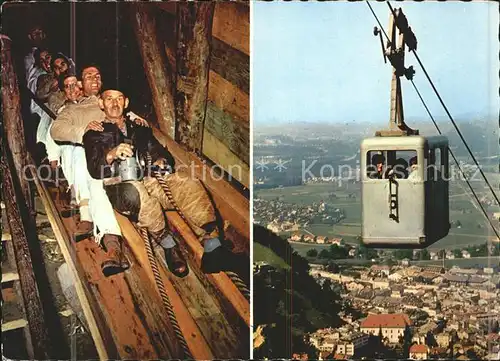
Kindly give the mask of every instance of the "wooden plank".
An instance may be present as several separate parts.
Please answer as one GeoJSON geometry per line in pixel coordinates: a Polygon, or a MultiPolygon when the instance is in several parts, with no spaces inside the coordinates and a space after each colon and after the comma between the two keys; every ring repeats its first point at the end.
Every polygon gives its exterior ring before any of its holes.
{"type": "Polygon", "coordinates": [[[176,119],[176,128],[175,139],[189,150],[201,155],[203,141],[203,129],[208,89],[208,68],[210,57],[210,44],[213,15],[215,6],[215,2],[182,2],[177,5],[177,28],[176,79],[175,107],[176,119]]]}
{"type": "MultiPolygon", "coordinates": [[[[20,207],[23,203],[16,194],[15,187],[11,171],[6,163],[2,163],[3,176],[2,193],[6,209],[10,232],[15,242],[9,242],[13,249],[21,286],[22,296],[26,317],[29,322],[29,329],[35,358],[42,359],[50,358],[53,351],[49,343],[48,333],[45,318],[45,314],[34,273],[29,246],[28,236],[31,235],[27,229],[30,223],[26,221],[26,216],[23,216],[23,211],[20,207]]],[[[32,238],[30,242],[36,242],[32,238]]]]}
{"type": "Polygon", "coordinates": [[[243,161],[248,165],[250,161],[250,143],[249,123],[237,120],[237,119],[219,109],[211,100],[207,104],[207,110],[205,120],[205,128],[222,142],[243,161]]]}
{"type": "Polygon", "coordinates": [[[208,97],[218,108],[236,118],[249,122],[249,98],[248,94],[242,91],[231,83],[212,70],[210,70],[209,77],[208,97]]]}
{"type": "MultiPolygon", "coordinates": [[[[106,258],[105,252],[91,238],[77,242],[75,246],[78,261],[81,265],[85,265],[82,277],[89,285],[104,320],[111,336],[110,343],[116,347],[118,358],[135,359],[141,359],[174,358],[179,357],[177,345],[172,346],[170,342],[176,342],[170,327],[166,327],[164,322],[167,318],[166,314],[158,311],[155,306],[160,302],[150,288],[143,270],[131,255],[128,259],[132,265],[128,271],[107,278],[102,275],[101,264],[106,258]],[[135,281],[132,288],[125,273],[132,273],[134,277],[139,277],[140,281],[135,281]],[[144,293],[143,297],[137,295],[137,293],[144,293]],[[155,313],[155,318],[150,316],[155,313]],[[145,296],[149,301],[145,302],[145,296]]],[[[72,234],[76,228],[76,222],[71,218],[64,218],[65,228],[72,234]]]]}
{"type": "MultiPolygon", "coordinates": [[[[215,355],[220,359],[248,358],[248,348],[244,354],[241,354],[241,347],[242,340],[232,327],[233,318],[229,318],[223,314],[214,299],[214,295],[203,284],[200,280],[195,269],[196,265],[190,261],[190,273],[183,279],[174,276],[171,272],[167,272],[170,281],[188,309],[205,336],[208,342],[212,347],[215,355]]],[[[162,262],[163,269],[166,265],[162,262]]]]}
{"type": "Polygon", "coordinates": [[[220,40],[226,43],[249,56],[250,54],[250,12],[248,4],[232,2],[218,2],[216,6],[212,31],[214,36],[220,40]]]}
{"type": "Polygon", "coordinates": [[[249,175],[250,171],[248,165],[240,160],[237,155],[232,152],[227,146],[213,135],[206,129],[204,130],[203,149],[204,155],[220,166],[232,177],[236,179],[247,188],[249,187],[249,175]]]}
{"type": "MultiPolygon", "coordinates": [[[[4,297],[4,302],[8,302],[7,298],[17,302],[18,309],[21,313],[21,318],[25,317],[26,313],[23,302],[19,302],[16,300],[22,300],[22,293],[20,287],[20,283],[12,281],[10,284],[6,285],[5,284],[6,288],[10,286],[8,293],[9,293],[8,297],[4,297]]],[[[2,260],[2,270],[15,270],[15,257],[12,242],[4,242],[5,252],[2,252],[2,256],[6,254],[5,264],[2,260]]],[[[29,328],[25,327],[23,330],[23,334],[25,342],[26,350],[27,354],[30,359],[34,359],[34,354],[33,345],[29,328]]],[[[2,319],[4,322],[7,318],[7,309],[2,307],[2,319]]],[[[4,285],[2,285],[2,296],[4,296],[4,292],[7,289],[4,289],[4,285]]]]}
{"type": "Polygon", "coordinates": [[[25,320],[23,319],[20,319],[11,321],[3,323],[2,322],[1,330],[2,332],[6,332],[26,327],[28,324],[29,323],[25,320]]]}
{"type": "MultiPolygon", "coordinates": [[[[134,273],[125,280],[124,273],[107,278],[103,278],[100,265],[104,258],[104,252],[92,240],[88,239],[75,244],[77,261],[79,265],[85,264],[82,278],[87,280],[100,308],[92,314],[103,314],[107,322],[100,326],[101,332],[103,327],[112,331],[105,346],[117,348],[116,354],[123,358],[151,359],[156,358],[171,358],[179,355],[172,345],[175,340],[171,332],[171,328],[165,322],[167,316],[156,308],[160,300],[151,296],[156,294],[149,287],[149,283],[145,281],[146,277],[139,265],[133,266],[128,272],[134,273]],[[130,277],[140,277],[130,285],[130,277]],[[171,348],[176,354],[170,353],[171,348]]],[[[65,218],[63,227],[72,232],[76,229],[76,224],[72,218],[65,218]]]]}
{"type": "Polygon", "coordinates": [[[232,83],[246,93],[249,94],[249,77],[250,73],[249,60],[249,56],[214,37],[212,40],[212,50],[210,64],[210,69],[216,72],[231,83],[232,83]]]}
{"type": "Polygon", "coordinates": [[[139,311],[124,277],[123,273],[107,278],[103,278],[100,266],[105,257],[102,249],[92,240],[88,239],[79,242],[76,249],[79,260],[85,267],[84,279],[88,282],[97,300],[98,305],[110,330],[113,342],[116,347],[119,358],[134,359],[154,359],[159,357],[158,353],[162,352],[160,357],[170,358],[170,354],[166,348],[157,351],[150,337],[146,326],[138,316],[139,311]]]}
{"type": "Polygon", "coordinates": [[[82,265],[80,264],[71,239],[60,216],[56,207],[52,201],[51,196],[45,185],[35,176],[33,176],[39,195],[46,210],[47,216],[51,225],[58,243],[59,248],[75,279],[75,288],[86,320],[100,359],[108,359],[116,355],[116,349],[112,342],[110,332],[98,308],[96,300],[92,295],[89,287],[80,279],[80,274],[84,273],[82,265]]]}
{"type": "MultiPolygon", "coordinates": [[[[249,56],[250,52],[250,28],[249,7],[248,3],[226,2],[218,2],[216,5],[212,30],[212,35],[218,39],[224,42],[249,56]]],[[[176,6],[177,2],[171,1],[156,2],[157,6],[166,12],[172,14],[176,14],[176,6]]]]}
{"type": "MultiPolygon", "coordinates": [[[[189,169],[193,169],[194,176],[203,181],[204,184],[212,197],[218,211],[224,220],[229,221],[242,236],[249,240],[250,236],[249,211],[250,213],[249,200],[241,194],[227,182],[222,179],[207,177],[206,165],[196,156],[185,151],[175,142],[164,134],[157,128],[152,127],[154,134],[161,144],[167,147],[176,160],[177,166],[181,165],[189,169]]],[[[249,241],[246,247],[249,248],[249,241]]]]}
{"type": "Polygon", "coordinates": [[[173,91],[173,85],[171,76],[172,70],[166,58],[163,45],[157,37],[157,31],[156,18],[152,12],[153,8],[148,4],[137,3],[130,8],[138,45],[143,61],[143,67],[149,83],[152,95],[157,120],[159,125],[163,132],[173,138],[175,135],[175,121],[173,91]]]}
{"type": "Polygon", "coordinates": [[[161,359],[180,358],[184,357],[184,352],[178,340],[175,336],[175,332],[173,326],[163,305],[159,295],[155,293],[154,285],[150,282],[145,272],[127,271],[125,274],[125,280],[128,285],[137,314],[144,324],[149,337],[156,350],[157,357],[161,359]]]}
{"type": "Polygon", "coordinates": [[[3,274],[2,273],[2,278],[1,283],[3,284],[8,282],[15,281],[19,280],[19,276],[17,272],[16,273],[12,272],[7,273],[3,274]]]}
{"type": "MultiPolygon", "coordinates": [[[[241,319],[249,326],[250,324],[250,310],[248,302],[240,292],[228,276],[225,273],[221,272],[216,274],[207,274],[206,277],[220,292],[241,319]]],[[[182,219],[177,212],[170,211],[166,213],[168,221],[182,234],[183,238],[190,249],[190,253],[194,255],[194,258],[199,268],[201,265],[201,259],[203,252],[203,248],[197,238],[186,223],[182,219]]]]}
{"type": "MultiPolygon", "coordinates": [[[[194,358],[200,360],[208,360],[215,359],[208,344],[180,297],[169,280],[165,271],[162,269],[161,276],[167,292],[169,296],[181,329],[190,350],[194,358]]],[[[154,282],[154,276],[150,267],[149,262],[142,238],[134,227],[127,218],[117,213],[115,213],[122,232],[138,263],[142,265],[149,278],[150,282],[154,282]]]]}

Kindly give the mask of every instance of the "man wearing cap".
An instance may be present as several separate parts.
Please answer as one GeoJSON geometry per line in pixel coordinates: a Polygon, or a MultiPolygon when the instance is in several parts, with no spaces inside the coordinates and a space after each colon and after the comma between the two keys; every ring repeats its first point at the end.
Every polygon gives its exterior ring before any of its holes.
{"type": "Polygon", "coordinates": [[[188,271],[186,263],[178,247],[168,230],[163,209],[172,209],[172,199],[183,213],[192,229],[200,239],[204,246],[204,251],[201,262],[201,269],[208,274],[226,270],[244,272],[249,268],[243,257],[234,254],[222,246],[219,236],[214,207],[201,181],[176,172],[174,158],[166,148],[162,146],[154,136],[150,128],[135,124],[124,117],[124,110],[128,105],[128,99],[120,90],[108,89],[101,93],[99,105],[106,115],[100,129],[88,130],[83,137],[89,173],[95,178],[104,180],[106,192],[116,210],[138,222],[139,226],[145,227],[151,235],[165,250],[167,264],[172,273],[179,277],[185,276],[188,271]],[[147,167],[141,169],[144,177],[132,175],[129,180],[130,173],[125,174],[120,170],[125,163],[128,167],[135,162],[131,158],[141,159],[149,153],[151,164],[167,171],[162,177],[169,188],[172,198],[168,197],[156,178],[149,175],[147,167]]]}

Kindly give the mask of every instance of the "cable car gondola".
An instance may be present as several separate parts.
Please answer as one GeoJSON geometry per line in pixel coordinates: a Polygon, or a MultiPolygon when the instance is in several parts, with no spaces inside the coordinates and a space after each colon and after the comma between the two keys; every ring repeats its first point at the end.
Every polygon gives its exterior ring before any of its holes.
{"type": "MultiPolygon", "coordinates": [[[[391,91],[391,110],[389,129],[377,131],[375,137],[364,139],[361,145],[362,213],[362,241],[366,246],[384,248],[423,248],[446,236],[450,230],[449,213],[449,184],[448,139],[444,136],[421,136],[417,130],[409,128],[404,121],[400,77],[404,75],[407,79],[412,80],[414,72],[412,67],[404,68],[404,48],[416,49],[416,39],[401,9],[391,12],[389,31],[391,39],[383,50],[384,59],[388,58],[393,67],[391,91]],[[396,27],[400,30],[398,48],[396,40],[396,27]]],[[[374,35],[379,36],[383,48],[382,32],[375,27],[374,35]]]]}
{"type": "Polygon", "coordinates": [[[361,145],[362,193],[362,238],[365,245],[380,247],[409,247],[416,248],[425,247],[446,236],[450,227],[449,219],[448,160],[448,139],[443,136],[425,136],[414,135],[410,136],[380,137],[366,138],[361,145]]]}

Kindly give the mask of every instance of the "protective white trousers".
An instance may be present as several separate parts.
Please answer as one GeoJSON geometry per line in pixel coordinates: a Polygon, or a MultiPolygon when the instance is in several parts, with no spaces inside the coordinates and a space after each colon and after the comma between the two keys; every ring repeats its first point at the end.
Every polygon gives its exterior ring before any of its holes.
{"type": "Polygon", "coordinates": [[[50,125],[51,127],[52,120],[50,116],[42,110],[41,109],[39,113],[40,117],[40,121],[37,128],[36,143],[40,142],[46,145],[47,145],[47,134],[48,136],[50,125]]]}
{"type": "Polygon", "coordinates": [[[84,148],[80,146],[75,146],[73,152],[73,158],[75,161],[73,165],[75,183],[74,187],[77,192],[77,200],[82,199],[89,199],[90,214],[94,223],[94,235],[96,243],[100,243],[102,238],[105,234],[109,234],[121,236],[121,231],[115,216],[114,210],[104,189],[103,182],[104,181],[92,178],[88,172],[84,148]]]}

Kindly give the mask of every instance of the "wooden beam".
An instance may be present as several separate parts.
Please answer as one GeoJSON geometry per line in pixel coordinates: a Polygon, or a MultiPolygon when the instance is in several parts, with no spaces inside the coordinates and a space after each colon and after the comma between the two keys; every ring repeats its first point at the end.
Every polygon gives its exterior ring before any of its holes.
{"type": "Polygon", "coordinates": [[[247,94],[212,70],[210,70],[209,79],[208,98],[221,110],[233,116],[246,122],[249,122],[249,95],[247,94]]]}
{"type": "Polygon", "coordinates": [[[173,91],[173,85],[171,76],[172,70],[165,56],[164,46],[157,37],[157,30],[156,17],[150,4],[142,4],[138,3],[131,6],[132,21],[134,25],[138,45],[143,61],[143,65],[151,90],[157,120],[161,130],[170,137],[174,138],[175,134],[175,121],[173,91]]]}
{"type": "Polygon", "coordinates": [[[214,18],[213,27],[213,35],[217,38],[247,55],[250,55],[250,10],[248,4],[233,2],[217,2],[214,18]]]}
{"type": "Polygon", "coordinates": [[[220,309],[213,293],[210,288],[206,287],[200,279],[206,278],[197,267],[195,262],[188,261],[190,265],[190,272],[188,276],[182,279],[175,276],[170,272],[167,273],[169,279],[187,307],[192,310],[193,316],[199,326],[204,332],[205,337],[213,349],[214,353],[218,359],[248,359],[249,355],[249,350],[241,346],[245,344],[244,338],[249,338],[249,333],[247,327],[247,333],[242,335],[236,332],[237,327],[232,327],[235,322],[235,318],[225,314],[220,309]]]}
{"type": "MultiPolygon", "coordinates": [[[[175,290],[164,269],[161,269],[161,276],[167,292],[169,296],[181,329],[190,350],[194,358],[198,360],[211,360],[215,358],[208,344],[200,330],[192,318],[189,311],[185,306],[182,300],[175,290]]],[[[151,283],[155,282],[153,273],[150,266],[143,240],[135,228],[127,218],[122,215],[115,213],[118,222],[124,236],[136,259],[146,272],[151,283]]]]}
{"type": "MultiPolygon", "coordinates": [[[[206,277],[210,283],[211,283],[218,289],[221,294],[222,298],[224,298],[242,320],[249,326],[250,324],[250,310],[249,303],[239,291],[232,281],[224,272],[213,274],[207,274],[206,277]]],[[[203,252],[203,248],[197,237],[183,220],[177,212],[170,211],[166,213],[168,221],[182,234],[183,238],[190,249],[190,253],[194,255],[194,259],[197,263],[199,269],[201,266],[201,259],[203,252]]]]}
{"type": "Polygon", "coordinates": [[[198,157],[183,150],[181,146],[161,132],[158,128],[153,128],[153,133],[162,145],[166,146],[175,158],[178,165],[182,165],[188,169],[194,169],[194,175],[204,183],[213,199],[217,209],[220,213],[223,219],[229,221],[242,236],[249,240],[250,236],[250,226],[249,219],[250,215],[249,200],[241,194],[227,182],[222,179],[215,179],[206,175],[209,174],[206,166],[198,157]]]}
{"type": "Polygon", "coordinates": [[[27,164],[27,153],[24,127],[21,112],[21,101],[17,76],[14,67],[12,60],[11,47],[11,39],[0,33],[1,54],[0,58],[1,64],[1,77],[2,111],[2,115],[4,126],[4,134],[7,140],[7,143],[11,153],[15,171],[11,175],[15,184],[19,184],[22,193],[30,214],[33,210],[32,199],[29,185],[27,177],[23,176],[24,172],[24,168],[27,164]]]}
{"type": "Polygon", "coordinates": [[[28,235],[30,234],[27,230],[26,217],[23,217],[20,207],[24,203],[17,198],[11,171],[7,165],[7,161],[2,163],[3,177],[2,191],[11,235],[16,242],[10,242],[13,248],[21,287],[23,302],[30,333],[30,337],[35,359],[46,359],[51,358],[51,354],[53,350],[50,349],[48,333],[45,321],[45,314],[35,277],[30,253],[28,235]]]}
{"type": "MultiPolygon", "coordinates": [[[[247,55],[250,55],[250,30],[249,7],[248,3],[228,2],[217,2],[215,10],[212,31],[212,35],[216,38],[239,50],[247,55]]],[[[177,2],[171,1],[155,2],[159,7],[167,13],[176,15],[176,6],[177,2]]]]}
{"type": "Polygon", "coordinates": [[[249,56],[221,41],[216,38],[212,38],[212,53],[210,61],[210,69],[213,70],[246,93],[249,94],[249,79],[250,71],[249,56]]]}
{"type": "MultiPolygon", "coordinates": [[[[169,63],[169,67],[175,75],[176,71],[176,60],[177,38],[177,25],[176,12],[172,13],[162,11],[157,14],[158,28],[159,34],[161,34],[161,39],[163,42],[165,52],[167,60],[169,63]]],[[[176,9],[176,2],[162,2],[162,4],[172,4],[176,9]]]]}
{"type": "Polygon", "coordinates": [[[204,130],[203,149],[203,154],[223,169],[232,177],[237,180],[246,187],[249,188],[249,175],[250,171],[249,166],[245,163],[222,142],[218,138],[213,135],[206,129],[204,130]]]}
{"type": "Polygon", "coordinates": [[[176,130],[175,139],[186,147],[187,151],[192,151],[197,154],[201,154],[203,139],[203,125],[205,116],[208,88],[208,77],[210,54],[210,45],[213,14],[215,6],[215,2],[183,2],[177,4],[177,37],[176,70],[177,75],[175,100],[176,120],[176,130]]]}
{"type": "MultiPolygon", "coordinates": [[[[189,264],[191,271],[187,277],[182,279],[173,276],[165,267],[163,262],[159,262],[161,277],[171,301],[182,332],[185,336],[187,344],[195,359],[234,358],[249,358],[247,353],[241,355],[241,339],[235,336],[235,332],[232,326],[236,312],[231,313],[232,317],[224,316],[214,303],[212,299],[219,296],[214,294],[205,288],[198,278],[208,278],[204,274],[200,276],[199,262],[194,261],[189,264]]],[[[150,282],[154,283],[154,276],[150,267],[142,238],[127,218],[116,213],[117,219],[124,235],[138,262],[147,272],[150,282]]],[[[194,237],[190,232],[187,237],[194,237]]],[[[170,212],[167,218],[171,217],[170,212]]]]}
{"type": "Polygon", "coordinates": [[[124,279],[130,291],[137,317],[142,320],[145,329],[155,352],[152,356],[161,359],[181,358],[184,353],[178,339],[175,336],[175,332],[165,309],[162,304],[160,297],[155,291],[154,284],[150,282],[143,269],[141,273],[136,270],[124,272],[124,279]]]}
{"type": "Polygon", "coordinates": [[[248,165],[250,162],[250,142],[249,123],[237,119],[226,113],[220,109],[210,100],[207,104],[207,110],[205,120],[205,127],[210,133],[216,137],[223,143],[240,159],[248,165]]]}

